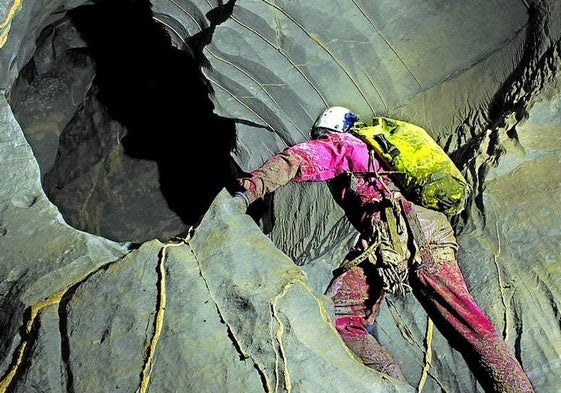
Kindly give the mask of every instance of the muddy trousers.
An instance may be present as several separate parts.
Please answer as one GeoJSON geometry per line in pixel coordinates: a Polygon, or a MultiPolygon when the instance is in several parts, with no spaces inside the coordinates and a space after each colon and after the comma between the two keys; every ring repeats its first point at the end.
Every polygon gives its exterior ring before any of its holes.
{"type": "MultiPolygon", "coordinates": [[[[414,294],[441,333],[445,336],[451,345],[462,354],[468,365],[483,388],[486,392],[509,393],[525,393],[534,392],[531,383],[519,363],[502,338],[498,335],[489,319],[478,306],[468,291],[462,274],[456,261],[426,263],[410,273],[410,283],[414,294]]],[[[397,364],[389,354],[370,333],[381,304],[385,297],[380,280],[373,265],[367,263],[351,269],[334,278],[326,292],[333,300],[335,308],[335,325],[342,338],[351,351],[361,358],[365,365],[398,379],[405,380],[397,364]]]]}

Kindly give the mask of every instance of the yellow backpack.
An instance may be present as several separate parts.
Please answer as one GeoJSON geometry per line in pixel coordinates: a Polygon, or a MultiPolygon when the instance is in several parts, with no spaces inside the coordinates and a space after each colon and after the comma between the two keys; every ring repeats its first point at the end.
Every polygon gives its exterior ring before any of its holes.
{"type": "Polygon", "coordinates": [[[450,216],[460,213],[463,209],[470,192],[468,183],[453,162],[445,152],[423,128],[403,121],[382,117],[374,117],[371,125],[359,122],[355,123],[351,131],[373,148],[377,155],[394,174],[393,178],[408,198],[422,206],[441,211],[450,216]]]}

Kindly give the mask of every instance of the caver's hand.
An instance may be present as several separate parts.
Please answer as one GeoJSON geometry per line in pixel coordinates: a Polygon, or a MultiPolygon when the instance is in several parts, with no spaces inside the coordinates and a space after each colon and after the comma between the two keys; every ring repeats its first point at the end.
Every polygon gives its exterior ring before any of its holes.
{"type": "Polygon", "coordinates": [[[243,214],[245,214],[249,205],[249,199],[245,193],[243,192],[236,192],[233,198],[233,205],[235,210],[240,212],[243,214]]]}

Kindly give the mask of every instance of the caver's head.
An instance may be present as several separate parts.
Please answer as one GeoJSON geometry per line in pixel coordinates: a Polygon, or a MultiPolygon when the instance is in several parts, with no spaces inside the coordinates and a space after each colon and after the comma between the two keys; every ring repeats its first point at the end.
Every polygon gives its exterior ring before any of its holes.
{"type": "Polygon", "coordinates": [[[359,120],[359,116],[355,114],[348,108],[340,106],[331,106],[323,111],[318,117],[311,129],[311,135],[312,139],[317,139],[322,137],[328,132],[347,132],[352,125],[359,120]]]}

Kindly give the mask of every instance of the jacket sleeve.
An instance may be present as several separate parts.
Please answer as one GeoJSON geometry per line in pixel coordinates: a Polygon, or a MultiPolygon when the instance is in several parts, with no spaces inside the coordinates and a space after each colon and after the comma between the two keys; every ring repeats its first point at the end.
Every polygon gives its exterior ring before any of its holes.
{"type": "Polygon", "coordinates": [[[289,148],[272,157],[257,169],[251,172],[249,176],[238,179],[238,182],[243,190],[244,188],[249,204],[269,193],[286,184],[296,177],[299,172],[301,161],[300,156],[293,153],[289,148]]]}
{"type": "Polygon", "coordinates": [[[293,180],[298,182],[311,181],[323,181],[331,179],[342,173],[350,171],[368,171],[369,154],[366,145],[358,139],[347,134],[337,133],[330,133],[326,138],[307,141],[287,148],[282,152],[274,156],[253,172],[247,177],[239,178],[239,184],[244,190],[249,203],[258,199],[293,180]]]}

